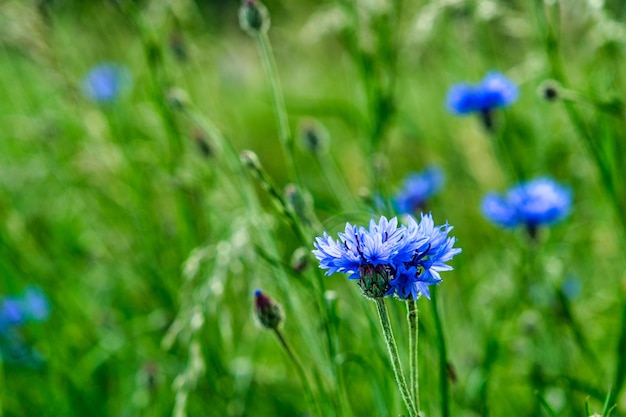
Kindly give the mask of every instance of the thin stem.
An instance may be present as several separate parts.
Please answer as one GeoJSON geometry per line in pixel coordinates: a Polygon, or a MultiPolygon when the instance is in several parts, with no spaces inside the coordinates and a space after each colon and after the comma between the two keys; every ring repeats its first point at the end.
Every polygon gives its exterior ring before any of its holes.
{"type": "Polygon", "coordinates": [[[613,385],[607,401],[611,405],[616,403],[624,384],[626,380],[626,355],[623,353],[626,352],[626,299],[623,305],[621,322],[620,325],[621,330],[619,340],[617,346],[617,360],[613,385]]]}
{"type": "Polygon", "coordinates": [[[316,401],[314,396],[303,366],[300,361],[296,355],[289,346],[286,340],[281,332],[278,328],[274,328],[273,330],[279,342],[289,357],[297,372],[311,405],[315,411],[317,415],[321,416],[323,415],[320,411],[319,407],[316,401]]]}
{"type": "Polygon", "coordinates": [[[408,388],[405,377],[403,373],[396,343],[393,334],[386,305],[383,298],[377,298],[375,300],[380,321],[384,337],[392,365],[396,381],[402,397],[407,408],[410,417],[418,417],[409,388],[408,388]]]}
{"type": "Polygon", "coordinates": [[[418,413],[420,408],[419,403],[418,351],[418,310],[416,301],[411,298],[406,301],[407,309],[407,317],[409,324],[409,340],[410,362],[410,385],[413,392],[413,397],[418,413]]]}
{"type": "Polygon", "coordinates": [[[281,145],[285,154],[287,169],[292,180],[299,183],[294,160],[294,143],[288,121],[288,117],[278,73],[277,67],[272,50],[270,41],[266,32],[261,31],[257,37],[259,47],[264,68],[270,83],[279,133],[279,137],[281,145]]]}
{"type": "Polygon", "coordinates": [[[437,335],[437,341],[439,352],[440,389],[441,393],[441,417],[449,417],[449,392],[448,369],[446,344],[439,312],[437,301],[437,291],[434,287],[431,298],[437,335]]]}

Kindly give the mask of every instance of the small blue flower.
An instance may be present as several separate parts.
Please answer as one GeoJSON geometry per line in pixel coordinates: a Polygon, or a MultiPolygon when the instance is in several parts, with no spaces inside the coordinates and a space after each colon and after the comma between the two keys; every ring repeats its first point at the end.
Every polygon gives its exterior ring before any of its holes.
{"type": "Polygon", "coordinates": [[[454,85],[449,91],[447,97],[447,108],[451,113],[459,115],[464,115],[472,113],[487,113],[496,108],[507,107],[516,101],[518,96],[518,89],[516,85],[502,74],[498,72],[491,72],[477,85],[462,83],[454,85]]]}
{"type": "Polygon", "coordinates": [[[49,316],[50,310],[48,299],[40,289],[35,287],[28,287],[22,296],[21,303],[24,314],[29,320],[38,322],[43,321],[49,316]]]}
{"type": "Polygon", "coordinates": [[[504,195],[490,193],[483,199],[482,206],[483,213],[487,219],[503,227],[508,228],[524,225],[530,230],[534,230],[539,226],[552,224],[565,218],[571,212],[572,194],[570,189],[560,185],[551,179],[546,177],[520,183],[512,188],[504,195]]]}
{"type": "Polygon", "coordinates": [[[34,287],[28,287],[21,297],[5,297],[0,300],[0,333],[5,333],[10,330],[18,328],[28,321],[43,321],[49,316],[49,306],[48,301],[42,291],[34,287]]]}
{"type": "Polygon", "coordinates": [[[0,333],[5,333],[11,328],[21,325],[25,320],[20,301],[12,297],[6,297],[0,301],[0,333]]]}
{"type": "Polygon", "coordinates": [[[87,74],[83,81],[83,91],[86,96],[95,102],[104,103],[114,101],[125,90],[130,86],[131,82],[130,73],[127,68],[118,64],[109,63],[105,63],[94,67],[87,74]]]}
{"type": "Polygon", "coordinates": [[[371,220],[368,230],[362,227],[358,228],[348,223],[344,233],[339,233],[339,241],[335,241],[325,233],[322,237],[316,238],[314,254],[320,261],[320,268],[327,269],[326,275],[331,275],[336,272],[348,273],[350,279],[357,279],[363,294],[370,298],[379,298],[394,294],[402,300],[412,296],[415,300],[421,295],[431,297],[427,286],[439,283],[441,279],[439,272],[453,269],[446,263],[462,250],[453,247],[456,239],[447,236],[452,227],[447,225],[435,226],[431,214],[423,215],[419,224],[411,216],[407,216],[409,226],[399,225],[396,217],[389,221],[382,216],[378,224],[371,220]]]}
{"type": "Polygon", "coordinates": [[[395,205],[399,213],[406,214],[412,214],[422,208],[430,197],[438,192],[443,184],[444,178],[443,172],[439,168],[431,166],[426,169],[421,173],[412,173],[404,180],[402,188],[396,195],[394,199],[395,205]]]}

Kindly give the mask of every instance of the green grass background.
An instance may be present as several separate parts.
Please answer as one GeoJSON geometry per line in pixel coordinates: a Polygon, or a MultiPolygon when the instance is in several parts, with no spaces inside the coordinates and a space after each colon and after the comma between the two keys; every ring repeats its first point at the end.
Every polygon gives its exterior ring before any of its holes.
{"type": "MultiPolygon", "coordinates": [[[[75,416],[100,415],[304,416],[308,411],[299,379],[271,333],[254,324],[252,290],[260,287],[285,307],[284,333],[306,367],[320,401],[328,411],[337,395],[337,371],[345,387],[346,415],[396,416],[403,412],[372,304],[360,296],[357,286],[340,275],[324,278],[337,366],[328,358],[315,286],[316,264],[300,275],[289,270],[291,254],[302,244],[257,181],[243,170],[234,156],[246,148],[254,151],[280,191],[289,180],[279,142],[269,87],[254,40],[238,28],[236,2],[149,1],[137,3],[3,0],[0,9],[0,293],[17,294],[27,285],[39,285],[51,299],[50,319],[22,329],[26,339],[46,360],[38,367],[3,362],[0,377],[0,416],[75,416]],[[92,65],[115,61],[130,68],[133,87],[114,103],[99,106],[81,95],[81,81],[92,65]],[[169,46],[173,35],[182,38],[187,58],[178,60],[169,46]],[[169,105],[173,89],[184,96],[185,113],[169,105]],[[209,158],[197,150],[198,136],[212,146],[209,158]]],[[[273,19],[270,33],[292,128],[297,134],[302,118],[315,117],[329,132],[329,151],[324,165],[302,147],[296,147],[296,166],[324,229],[335,234],[347,221],[362,224],[380,214],[357,196],[373,192],[372,158],[385,166],[378,176],[387,193],[395,192],[406,174],[436,163],[446,174],[445,188],[428,204],[437,223],[449,221],[462,249],[437,291],[454,378],[450,385],[452,416],[549,415],[533,392],[539,390],[559,416],[585,416],[585,401],[598,414],[625,351],[618,350],[626,288],[623,217],[610,208],[615,199],[624,207],[624,51],[626,6],[620,1],[514,1],[476,0],[403,2],[400,15],[386,26],[394,1],[358,2],[358,29],[346,12],[351,2],[267,2],[273,19]],[[597,364],[584,354],[550,292],[534,305],[522,304],[519,283],[528,267],[524,232],[500,230],[482,217],[479,204],[486,191],[503,191],[518,179],[549,175],[572,188],[575,202],[569,219],[541,232],[536,281],[551,289],[575,279],[581,289],[570,305],[597,364]],[[445,110],[446,90],[457,81],[477,82],[492,68],[506,73],[520,87],[520,100],[497,116],[498,128],[519,172],[511,170],[475,117],[454,117],[445,110]],[[539,10],[547,11],[574,105],[590,138],[601,150],[618,194],[613,200],[564,104],[541,98],[541,83],[555,77],[539,10]],[[367,143],[374,115],[364,86],[388,79],[385,53],[397,57],[392,101],[394,110],[374,152],[367,143]],[[354,37],[372,69],[367,77],[345,43],[354,37]],[[352,196],[336,194],[332,188],[346,186],[352,196]],[[379,42],[386,30],[394,47],[379,42]]],[[[440,416],[438,354],[431,302],[420,298],[420,377],[422,409],[427,416],[440,416]]],[[[404,304],[396,300],[389,303],[405,367],[408,359],[404,304]]],[[[623,389],[613,416],[626,414],[623,389]]]]}

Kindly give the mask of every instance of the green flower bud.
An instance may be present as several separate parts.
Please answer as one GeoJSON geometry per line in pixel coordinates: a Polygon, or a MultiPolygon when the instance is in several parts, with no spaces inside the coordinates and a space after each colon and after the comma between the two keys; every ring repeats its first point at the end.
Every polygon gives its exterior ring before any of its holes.
{"type": "Polygon", "coordinates": [[[245,32],[252,36],[257,36],[261,33],[264,33],[268,31],[270,26],[270,17],[267,9],[261,2],[254,0],[243,0],[238,13],[240,26],[245,32]]]}
{"type": "Polygon", "coordinates": [[[392,277],[389,267],[385,265],[380,265],[376,267],[371,265],[368,265],[361,267],[360,276],[358,283],[362,293],[366,298],[375,299],[383,298],[391,287],[389,282],[392,277]]]}

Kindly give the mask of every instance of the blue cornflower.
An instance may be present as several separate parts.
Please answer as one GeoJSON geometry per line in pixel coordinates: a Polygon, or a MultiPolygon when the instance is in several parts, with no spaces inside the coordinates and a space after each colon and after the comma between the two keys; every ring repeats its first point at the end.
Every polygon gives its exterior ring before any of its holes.
{"type": "Polygon", "coordinates": [[[549,178],[544,177],[530,181],[522,182],[508,190],[505,196],[491,193],[483,199],[482,206],[483,214],[491,221],[503,227],[510,228],[520,225],[525,225],[533,237],[538,226],[553,224],[561,220],[570,213],[572,201],[572,194],[570,189],[559,184],[549,178]]]}
{"type": "Polygon", "coordinates": [[[431,196],[437,193],[443,184],[444,178],[443,172],[438,167],[430,166],[421,173],[412,173],[404,180],[402,188],[395,196],[394,201],[397,209],[399,213],[406,214],[414,213],[420,209],[423,209],[426,202],[431,196]]]}
{"type": "Polygon", "coordinates": [[[48,299],[40,289],[35,287],[28,287],[24,292],[21,301],[23,311],[28,320],[41,322],[45,320],[49,315],[50,311],[48,299]]]}
{"type": "Polygon", "coordinates": [[[395,217],[390,220],[382,216],[377,225],[373,219],[370,221],[369,230],[346,223],[345,233],[338,233],[339,241],[335,241],[325,231],[322,237],[316,237],[314,254],[320,261],[320,268],[327,269],[326,275],[331,275],[336,272],[342,272],[348,274],[350,279],[359,280],[359,285],[364,295],[371,298],[382,298],[387,292],[389,288],[389,280],[398,265],[411,260],[415,251],[426,240],[422,237],[407,238],[407,229],[403,226],[398,227],[398,221],[395,217]]]}
{"type": "Polygon", "coordinates": [[[29,321],[42,321],[46,319],[49,314],[49,309],[48,300],[40,289],[33,287],[28,287],[21,297],[5,297],[0,300],[0,333],[3,333],[10,329],[17,328],[29,321]]]}
{"type": "Polygon", "coordinates": [[[21,325],[25,320],[25,318],[20,301],[13,297],[6,297],[0,301],[0,334],[7,332],[11,328],[21,325]]]}
{"type": "Polygon", "coordinates": [[[86,96],[92,100],[101,103],[105,103],[113,101],[126,89],[130,86],[131,80],[130,73],[127,68],[121,65],[112,63],[106,63],[93,67],[87,74],[83,81],[83,91],[86,96]]]}
{"type": "Polygon", "coordinates": [[[491,72],[477,85],[473,85],[464,83],[456,84],[449,90],[447,98],[447,106],[450,111],[455,114],[462,115],[485,111],[489,111],[493,109],[508,106],[515,102],[518,96],[518,89],[516,85],[502,74],[498,72],[491,72]]]}
{"type": "Polygon", "coordinates": [[[473,113],[477,113],[481,116],[483,123],[489,131],[493,128],[492,110],[503,107],[507,107],[516,101],[518,96],[518,89],[516,85],[502,74],[498,72],[490,72],[479,84],[473,85],[465,83],[456,84],[449,91],[447,97],[447,108],[451,113],[459,115],[465,115],[473,113]]]}
{"type": "Polygon", "coordinates": [[[423,215],[420,225],[408,215],[409,226],[399,225],[396,217],[389,221],[382,216],[377,225],[372,218],[368,230],[362,227],[358,228],[348,223],[344,233],[339,233],[339,241],[335,241],[326,233],[321,237],[316,238],[314,254],[320,261],[320,268],[327,269],[326,275],[331,275],[336,272],[348,273],[350,279],[356,279],[364,295],[370,298],[381,298],[387,295],[395,294],[402,299],[410,297],[416,298],[420,295],[430,296],[427,286],[440,282],[439,272],[453,269],[445,263],[461,250],[452,248],[456,239],[447,237],[448,232],[452,229],[449,225],[435,227],[430,214],[423,215]]]}
{"type": "Polygon", "coordinates": [[[49,311],[48,301],[42,291],[33,287],[28,287],[24,292],[22,296],[12,297],[5,297],[0,300],[0,355],[3,361],[18,363],[26,365],[35,366],[39,365],[42,360],[41,355],[34,349],[27,346],[21,333],[21,327],[29,321],[41,321],[48,317],[49,311]]]}

